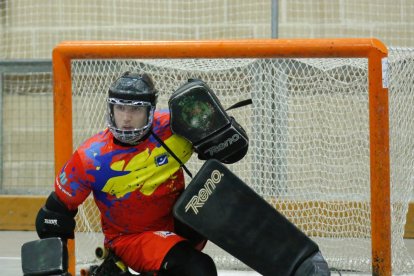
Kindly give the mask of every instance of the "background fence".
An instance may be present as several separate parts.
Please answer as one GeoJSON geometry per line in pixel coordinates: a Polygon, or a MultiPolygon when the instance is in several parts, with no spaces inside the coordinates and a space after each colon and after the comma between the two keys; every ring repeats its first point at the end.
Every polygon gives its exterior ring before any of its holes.
{"type": "MultiPolygon", "coordinates": [[[[414,0],[306,0],[159,0],[148,1],[136,0],[0,0],[0,195],[47,195],[53,187],[54,171],[53,150],[53,109],[51,55],[53,47],[63,40],[185,40],[275,38],[329,38],[352,37],[376,37],[395,50],[390,59],[396,60],[403,51],[408,64],[401,64],[401,70],[407,77],[405,82],[393,83],[393,87],[414,87],[413,78],[414,73],[412,51],[404,48],[414,48],[414,0]]],[[[412,137],[413,130],[401,125],[393,131],[391,122],[391,132],[412,137]]],[[[413,148],[406,148],[406,152],[413,152],[413,148]]],[[[410,168],[414,164],[403,164],[410,168]]],[[[412,258],[406,262],[412,265],[412,258]]]]}
{"type": "Polygon", "coordinates": [[[0,61],[0,89],[1,105],[0,122],[1,126],[0,193],[7,194],[47,194],[53,184],[53,132],[52,83],[50,60],[53,47],[62,40],[177,40],[267,38],[277,36],[281,38],[365,37],[377,37],[389,46],[414,47],[414,16],[414,2],[409,0],[390,1],[386,0],[375,1],[365,0],[314,0],[310,1],[292,0],[260,0],[256,1],[244,0],[202,0],[198,1],[178,0],[139,1],[135,0],[92,0],[88,1],[76,0],[0,0],[0,61]]]}

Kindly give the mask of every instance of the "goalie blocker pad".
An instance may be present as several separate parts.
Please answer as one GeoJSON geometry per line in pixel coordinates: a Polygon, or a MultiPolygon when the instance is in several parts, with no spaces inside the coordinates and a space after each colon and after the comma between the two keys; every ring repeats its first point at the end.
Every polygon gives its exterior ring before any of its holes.
{"type": "Polygon", "coordinates": [[[248,149],[248,138],[246,133],[242,127],[236,122],[234,118],[229,116],[221,105],[219,100],[211,89],[202,80],[192,80],[178,88],[173,94],[169,100],[169,106],[171,117],[171,126],[172,132],[184,137],[191,142],[195,150],[198,154],[198,158],[202,160],[213,159],[217,159],[224,163],[230,164],[238,161],[244,157],[248,149]]]}
{"type": "Polygon", "coordinates": [[[208,160],[189,184],[175,205],[173,211],[175,217],[256,271],[264,275],[293,275],[300,265],[309,257],[318,252],[318,245],[309,238],[295,226],[222,164],[216,160],[208,160]]]}
{"type": "Polygon", "coordinates": [[[68,253],[66,245],[60,238],[47,238],[28,242],[23,244],[21,248],[21,257],[23,274],[26,276],[43,275],[62,275],[68,276],[71,274],[67,273],[68,265],[68,253]]]}

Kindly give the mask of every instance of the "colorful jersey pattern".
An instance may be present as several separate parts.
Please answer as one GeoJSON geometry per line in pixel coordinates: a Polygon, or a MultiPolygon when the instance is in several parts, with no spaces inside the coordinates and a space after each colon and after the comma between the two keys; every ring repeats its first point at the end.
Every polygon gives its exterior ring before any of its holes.
{"type": "MultiPolygon", "coordinates": [[[[107,242],[119,235],[131,233],[138,233],[157,230],[172,231],[173,225],[172,208],[177,198],[184,189],[184,176],[179,164],[152,135],[137,145],[125,147],[115,143],[112,133],[107,129],[86,140],[77,150],[62,169],[55,182],[55,191],[61,201],[65,203],[69,209],[74,210],[93,192],[94,199],[100,211],[103,231],[107,242]]],[[[170,119],[169,112],[155,112],[153,127],[153,132],[184,162],[188,161],[193,152],[191,144],[183,138],[173,134],[170,129],[170,119]]]]}

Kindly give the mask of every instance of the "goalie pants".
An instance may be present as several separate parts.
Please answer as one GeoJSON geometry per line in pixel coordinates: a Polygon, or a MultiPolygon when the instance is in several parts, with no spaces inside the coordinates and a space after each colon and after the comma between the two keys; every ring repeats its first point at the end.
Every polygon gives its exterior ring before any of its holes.
{"type": "Polygon", "coordinates": [[[179,236],[172,232],[166,231],[151,231],[149,232],[145,232],[138,234],[123,235],[118,237],[110,243],[110,246],[118,257],[129,267],[138,272],[153,271],[158,271],[165,257],[172,247],[185,239],[183,237],[179,236]]]}
{"type": "MultiPolygon", "coordinates": [[[[111,247],[117,257],[118,257],[129,267],[138,272],[144,272],[159,271],[158,276],[173,276],[177,275],[182,276],[192,275],[205,276],[216,276],[217,272],[214,262],[211,257],[201,252],[206,242],[201,237],[194,233],[187,239],[168,231],[156,231],[152,232],[146,232],[139,234],[134,234],[121,236],[111,243],[111,247]]],[[[190,234],[189,231],[184,234],[190,234]]],[[[182,227],[178,227],[182,231],[182,227]]]]}

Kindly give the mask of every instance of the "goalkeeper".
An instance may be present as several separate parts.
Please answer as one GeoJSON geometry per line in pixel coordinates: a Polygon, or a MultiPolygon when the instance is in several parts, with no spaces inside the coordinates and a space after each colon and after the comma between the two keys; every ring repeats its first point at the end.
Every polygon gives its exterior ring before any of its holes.
{"type": "Polygon", "coordinates": [[[39,211],[36,221],[36,228],[40,238],[57,237],[68,239],[74,239],[75,217],[79,205],[92,193],[101,215],[102,230],[105,237],[104,246],[109,249],[129,267],[138,272],[156,272],[158,276],[169,275],[187,275],[208,276],[217,275],[216,267],[211,257],[201,252],[206,240],[196,232],[175,220],[172,214],[172,208],[185,187],[182,165],[189,160],[193,152],[193,145],[186,139],[173,133],[170,126],[170,115],[168,111],[155,111],[158,93],[150,76],[146,74],[137,74],[126,72],[110,86],[107,101],[108,128],[88,139],[77,149],[58,174],[55,181],[55,189],[48,198],[44,207],[39,211]]]}
{"type": "MultiPolygon", "coordinates": [[[[133,74],[126,72],[110,86],[107,101],[108,128],[88,139],[78,148],[61,170],[55,181],[55,191],[51,193],[36,217],[36,229],[44,247],[56,239],[45,239],[56,237],[66,240],[74,238],[75,220],[78,206],[92,193],[101,215],[102,230],[105,238],[104,245],[111,252],[102,264],[91,275],[129,275],[118,261],[142,275],[173,276],[210,276],[217,275],[216,267],[211,257],[201,252],[207,241],[198,231],[228,249],[233,255],[254,265],[257,271],[263,271],[266,275],[329,275],[329,269],[319,250],[318,246],[266,203],[256,194],[242,188],[246,186],[228,173],[223,176],[223,182],[208,201],[214,201],[218,204],[204,204],[202,216],[192,216],[183,221],[189,225],[198,226],[194,222],[206,220],[208,226],[194,227],[195,231],[174,218],[173,209],[180,195],[182,200],[192,190],[199,194],[194,188],[207,183],[206,181],[191,183],[192,188],[185,191],[183,169],[187,171],[185,165],[195,151],[201,160],[216,159],[224,163],[238,162],[247,153],[248,141],[246,133],[236,121],[227,114],[214,94],[205,83],[199,80],[191,80],[177,89],[169,99],[169,111],[155,111],[158,93],[149,74],[133,74]],[[221,201],[228,194],[231,198],[226,202],[231,219],[215,218],[216,210],[210,206],[222,206],[221,201]],[[255,216],[243,216],[256,213],[260,214],[265,210],[271,218],[268,229],[259,226],[255,216]],[[248,232],[254,239],[248,243],[245,239],[248,232]],[[249,194],[251,205],[246,205],[245,199],[249,194]],[[239,230],[227,232],[235,226],[239,230]],[[237,219],[243,217],[243,224],[237,219]]],[[[26,250],[22,257],[22,267],[26,261],[28,271],[36,273],[24,275],[46,275],[44,267],[30,261],[33,251],[26,250]]],[[[34,247],[38,252],[43,252],[35,240],[34,247]]],[[[206,174],[206,169],[202,168],[198,175],[206,174]]],[[[60,244],[53,244],[58,249],[60,244]]]]}

